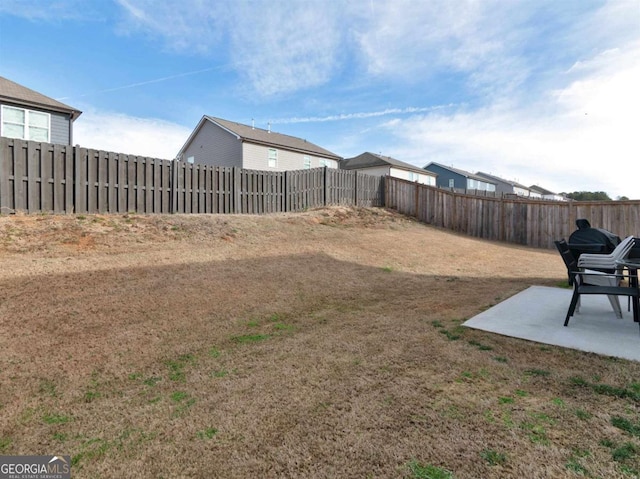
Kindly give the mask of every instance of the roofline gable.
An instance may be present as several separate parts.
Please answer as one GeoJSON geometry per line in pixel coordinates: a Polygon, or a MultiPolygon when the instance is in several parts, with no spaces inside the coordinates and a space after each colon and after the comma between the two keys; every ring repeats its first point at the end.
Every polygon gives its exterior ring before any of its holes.
{"type": "Polygon", "coordinates": [[[177,154],[178,159],[182,156],[191,143],[207,121],[243,142],[297,152],[314,156],[339,161],[343,158],[313,143],[303,139],[254,127],[207,115],[203,115],[200,121],[177,154]],[[269,135],[273,135],[273,141],[268,141],[264,139],[248,137],[242,130],[250,129],[263,136],[269,135]],[[286,144],[282,139],[291,139],[291,144],[286,144]],[[302,145],[310,145],[308,149],[303,146],[296,146],[295,143],[299,143],[302,145]],[[234,130],[233,125],[238,125],[239,131],[234,130]]]}
{"type": "Polygon", "coordinates": [[[50,112],[64,113],[69,115],[72,122],[82,114],[82,111],[54,99],[34,90],[17,83],[4,77],[0,76],[0,83],[5,93],[0,92],[0,102],[12,104],[19,107],[36,108],[50,112]]]}

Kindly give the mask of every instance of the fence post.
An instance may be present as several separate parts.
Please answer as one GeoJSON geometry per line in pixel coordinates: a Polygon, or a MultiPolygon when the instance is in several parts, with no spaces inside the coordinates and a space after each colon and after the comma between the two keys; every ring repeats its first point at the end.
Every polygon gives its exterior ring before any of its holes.
{"type": "Polygon", "coordinates": [[[327,205],[328,191],[328,179],[327,166],[324,167],[323,176],[323,204],[326,208],[327,205]]]}
{"type": "Polygon", "coordinates": [[[286,169],[284,172],[283,182],[284,206],[284,211],[282,212],[289,212],[290,201],[289,196],[289,173],[286,169]]]}
{"type": "Polygon", "coordinates": [[[170,182],[169,186],[170,200],[170,213],[175,214],[177,210],[177,198],[178,194],[177,189],[177,176],[178,172],[177,169],[176,164],[178,160],[174,159],[171,163],[170,174],[170,182]]]}
{"type": "Polygon", "coordinates": [[[358,171],[354,170],[354,196],[354,201],[353,199],[354,206],[358,206],[358,171]]]}
{"type": "Polygon", "coordinates": [[[241,213],[241,191],[242,187],[241,180],[241,172],[239,167],[232,167],[233,187],[233,199],[234,203],[233,212],[237,214],[241,213]]]}

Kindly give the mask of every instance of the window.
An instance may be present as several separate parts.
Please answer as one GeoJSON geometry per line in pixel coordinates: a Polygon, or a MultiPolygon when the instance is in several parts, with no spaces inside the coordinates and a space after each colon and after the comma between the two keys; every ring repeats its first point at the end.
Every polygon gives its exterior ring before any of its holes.
{"type": "Polygon", "coordinates": [[[322,167],[332,167],[332,165],[331,160],[324,159],[320,159],[319,162],[319,166],[322,167]]]}
{"type": "Polygon", "coordinates": [[[311,167],[311,159],[309,156],[305,155],[303,158],[304,162],[303,167],[305,169],[310,169],[311,167]]]}
{"type": "Polygon", "coordinates": [[[193,164],[195,160],[194,157],[195,156],[190,156],[187,158],[187,162],[191,164],[193,164]]]}
{"type": "Polygon", "coordinates": [[[275,149],[269,149],[268,152],[268,167],[272,168],[276,168],[277,166],[277,150],[275,149]]]}
{"type": "Polygon", "coordinates": [[[418,175],[412,172],[409,172],[409,181],[418,181],[418,175]]]}
{"type": "Polygon", "coordinates": [[[2,105],[2,136],[13,138],[43,142],[50,142],[50,115],[46,113],[6,106],[2,105]]]}
{"type": "Polygon", "coordinates": [[[455,180],[453,179],[449,179],[449,188],[454,188],[455,182],[455,180]]]}

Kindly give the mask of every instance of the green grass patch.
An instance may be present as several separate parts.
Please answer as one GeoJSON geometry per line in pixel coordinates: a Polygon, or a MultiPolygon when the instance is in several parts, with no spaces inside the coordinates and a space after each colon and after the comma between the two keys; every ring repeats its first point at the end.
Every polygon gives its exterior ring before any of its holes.
{"type": "Polygon", "coordinates": [[[598,394],[625,399],[630,399],[636,402],[640,402],[640,393],[637,391],[638,387],[638,383],[632,383],[629,388],[621,387],[598,383],[593,383],[580,376],[575,376],[568,379],[573,386],[587,388],[598,394]]]}
{"type": "Polygon", "coordinates": [[[275,330],[284,332],[288,331],[292,331],[295,329],[293,325],[286,324],[282,322],[278,322],[273,325],[273,326],[275,330]]]}
{"type": "Polygon", "coordinates": [[[55,432],[53,435],[53,439],[54,439],[60,442],[65,442],[68,438],[68,434],[59,432],[55,432]]]}
{"type": "Polygon", "coordinates": [[[513,398],[509,397],[499,397],[498,400],[499,404],[512,404],[516,401],[513,398]]]}
{"type": "Polygon", "coordinates": [[[62,415],[54,414],[45,414],[42,419],[47,424],[65,424],[71,421],[71,417],[62,415]]]}
{"type": "Polygon", "coordinates": [[[146,386],[153,387],[157,384],[163,379],[159,377],[150,377],[146,379],[143,382],[146,386]]]}
{"type": "Polygon", "coordinates": [[[230,373],[226,370],[215,370],[217,371],[212,371],[211,374],[212,377],[221,378],[226,376],[230,373]]]}
{"type": "Polygon", "coordinates": [[[11,445],[12,441],[10,438],[6,437],[0,437],[0,452],[7,450],[10,445],[11,445]]]}
{"type": "Polygon", "coordinates": [[[489,351],[493,350],[493,347],[481,344],[480,342],[473,340],[471,340],[467,342],[469,344],[476,347],[480,350],[485,351],[489,351]]]}
{"type": "Polygon", "coordinates": [[[170,398],[175,402],[180,402],[184,400],[184,399],[188,397],[187,393],[183,391],[176,391],[171,394],[170,398]]]}
{"type": "Polygon", "coordinates": [[[213,438],[218,432],[218,429],[210,427],[204,430],[197,433],[198,438],[204,440],[209,440],[213,438]]]}
{"type": "Polygon", "coordinates": [[[583,466],[574,458],[570,458],[566,464],[565,465],[566,469],[580,475],[585,475],[585,476],[589,475],[589,473],[587,469],[583,466]]]}
{"type": "Polygon", "coordinates": [[[615,416],[611,418],[611,424],[616,427],[626,432],[632,436],[640,437],[640,422],[636,421],[635,423],[625,418],[619,416],[615,416]]]}
{"type": "Polygon", "coordinates": [[[169,369],[169,379],[173,381],[180,382],[186,382],[186,376],[185,369],[187,365],[191,365],[195,363],[195,357],[191,354],[185,354],[180,356],[174,360],[168,360],[164,362],[169,369]]]}
{"type": "Polygon", "coordinates": [[[453,479],[453,474],[449,471],[440,467],[429,464],[423,465],[415,460],[411,460],[407,465],[411,479],[453,479]]]}
{"type": "Polygon", "coordinates": [[[592,418],[592,414],[582,409],[579,408],[575,410],[575,414],[579,419],[584,420],[588,420],[592,418]]]}
{"type": "Polygon", "coordinates": [[[221,353],[216,347],[211,347],[208,352],[208,356],[213,358],[217,358],[220,357],[221,353]]]}
{"type": "Polygon", "coordinates": [[[497,357],[493,357],[493,361],[494,360],[501,363],[507,363],[508,361],[509,360],[505,357],[499,356],[495,356],[497,357]]]}
{"type": "Polygon", "coordinates": [[[515,392],[516,395],[520,397],[526,397],[530,394],[528,392],[520,389],[517,389],[515,392]]]}
{"type": "Polygon", "coordinates": [[[84,402],[88,403],[92,402],[100,397],[101,397],[101,393],[96,391],[87,391],[84,396],[84,402]]]}
{"type": "Polygon", "coordinates": [[[507,460],[507,456],[504,453],[498,452],[492,449],[486,449],[480,452],[481,458],[485,460],[489,464],[492,466],[501,465],[505,464],[507,460]]]}
{"type": "Polygon", "coordinates": [[[634,443],[627,442],[615,448],[612,452],[612,458],[617,462],[625,462],[634,459],[638,452],[638,448],[634,443]]]}
{"type": "Polygon", "coordinates": [[[443,330],[440,330],[440,333],[447,337],[448,340],[450,341],[454,341],[460,339],[461,336],[460,335],[449,331],[445,329],[441,329],[443,330]]]}

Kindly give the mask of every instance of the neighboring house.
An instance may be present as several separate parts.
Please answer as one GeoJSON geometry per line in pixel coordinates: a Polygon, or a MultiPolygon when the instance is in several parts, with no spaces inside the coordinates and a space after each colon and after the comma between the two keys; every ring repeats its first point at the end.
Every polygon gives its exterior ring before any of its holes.
{"type": "Polygon", "coordinates": [[[423,168],[438,175],[436,183],[438,187],[447,188],[451,188],[467,190],[478,190],[492,192],[496,192],[496,183],[469,172],[437,163],[431,162],[423,168]]]}
{"type": "Polygon", "coordinates": [[[320,167],[338,168],[341,157],[306,140],[258,128],[205,115],[200,121],[177,155],[178,160],[201,164],[229,167],[233,166],[247,169],[280,171],[306,169],[320,167]]]}
{"type": "Polygon", "coordinates": [[[389,176],[416,182],[427,185],[436,186],[436,174],[393,158],[366,152],[352,158],[343,160],[340,164],[340,169],[351,170],[356,170],[374,176],[389,176]]]}
{"type": "Polygon", "coordinates": [[[81,115],[81,111],[0,76],[0,136],[11,138],[66,145],[73,145],[73,122],[81,115]]]}
{"type": "Polygon", "coordinates": [[[536,185],[532,185],[529,189],[533,192],[537,193],[544,199],[558,201],[569,201],[564,195],[557,194],[536,185]]]}
{"type": "Polygon", "coordinates": [[[476,175],[481,177],[496,184],[496,192],[506,194],[516,195],[521,197],[538,198],[542,197],[539,193],[532,191],[527,187],[517,182],[508,180],[489,174],[482,172],[477,172],[476,175]]]}

